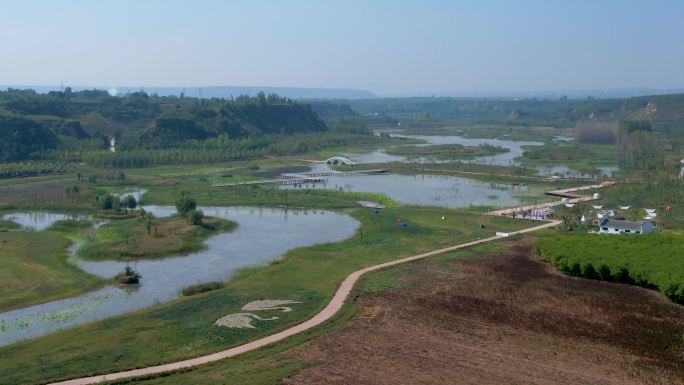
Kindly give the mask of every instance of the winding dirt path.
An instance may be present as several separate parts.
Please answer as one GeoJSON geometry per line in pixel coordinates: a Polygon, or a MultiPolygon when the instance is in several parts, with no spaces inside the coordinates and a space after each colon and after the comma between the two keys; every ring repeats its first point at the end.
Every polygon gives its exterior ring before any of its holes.
{"type": "MultiPolygon", "coordinates": [[[[445,253],[478,245],[500,239],[506,236],[495,236],[464,243],[372,266],[353,272],[345,278],[326,307],[312,318],[302,323],[282,331],[245,344],[211,354],[176,362],[131,370],[69,380],[50,384],[51,385],[79,385],[98,384],[103,382],[162,373],[193,367],[218,361],[251,351],[276,342],[318,326],[334,316],[343,306],[353,287],[360,277],[369,272],[400,264],[418,260],[445,253]]],[[[540,225],[508,233],[509,236],[531,232],[556,226],[562,223],[561,221],[551,221],[540,225]]]]}

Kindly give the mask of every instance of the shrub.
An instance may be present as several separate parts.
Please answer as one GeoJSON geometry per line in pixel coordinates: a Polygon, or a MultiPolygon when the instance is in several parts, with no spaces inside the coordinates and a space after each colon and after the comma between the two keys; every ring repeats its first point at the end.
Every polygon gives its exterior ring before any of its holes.
{"type": "Polygon", "coordinates": [[[196,209],[197,205],[196,200],[184,194],[180,199],[177,200],[176,205],[177,211],[181,216],[185,218],[187,214],[191,211],[196,209]]]}
{"type": "Polygon", "coordinates": [[[135,198],[131,195],[126,195],[122,201],[123,206],[124,206],[129,209],[135,209],[137,206],[137,202],[135,198]]]}
{"type": "Polygon", "coordinates": [[[202,224],[202,220],[204,217],[202,210],[192,210],[187,213],[187,218],[188,224],[192,225],[196,225],[198,226],[202,224]]]}
{"type": "Polygon", "coordinates": [[[112,210],[114,206],[114,199],[115,197],[111,194],[104,194],[106,195],[102,195],[96,196],[96,204],[95,202],[96,207],[102,210],[112,210]]]}
{"type": "Polygon", "coordinates": [[[643,287],[656,289],[676,302],[684,302],[684,265],[681,252],[684,248],[684,235],[675,233],[653,233],[642,235],[620,235],[602,236],[590,234],[567,234],[541,239],[536,243],[534,249],[537,254],[567,274],[593,279],[608,280],[620,283],[635,284],[643,287]]]}
{"type": "Polygon", "coordinates": [[[200,284],[194,285],[187,287],[183,288],[182,293],[183,296],[190,296],[206,292],[220,289],[224,287],[225,285],[223,282],[216,281],[200,284]]]}

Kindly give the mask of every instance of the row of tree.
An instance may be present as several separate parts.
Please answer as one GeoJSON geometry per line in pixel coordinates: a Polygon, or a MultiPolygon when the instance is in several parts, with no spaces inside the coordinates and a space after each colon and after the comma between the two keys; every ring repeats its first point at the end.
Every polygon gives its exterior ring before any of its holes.
{"type": "Polygon", "coordinates": [[[252,159],[270,155],[291,155],[302,154],[327,148],[361,144],[371,144],[376,143],[381,139],[371,135],[355,135],[340,133],[325,133],[316,135],[302,135],[284,136],[276,135],[257,138],[231,139],[225,136],[199,141],[187,141],[182,148],[154,149],[137,149],[113,153],[98,151],[91,151],[67,153],[61,154],[68,159],[74,161],[84,161],[92,166],[112,168],[129,168],[156,165],[183,164],[200,164],[252,159]]]}
{"type": "Polygon", "coordinates": [[[117,214],[126,214],[130,210],[134,210],[137,206],[137,202],[135,198],[131,195],[127,195],[122,198],[118,195],[112,194],[106,194],[102,195],[95,196],[95,201],[94,203],[96,208],[105,211],[113,211],[117,214]]]}
{"type": "Polygon", "coordinates": [[[665,144],[663,139],[660,134],[653,132],[651,124],[647,121],[619,121],[616,127],[616,145],[618,161],[618,167],[625,169],[658,169],[663,167],[665,159],[665,144]]]}
{"type": "Polygon", "coordinates": [[[618,166],[623,169],[657,169],[663,167],[665,159],[665,142],[662,134],[655,132],[649,121],[621,120],[616,123],[604,121],[583,120],[578,122],[575,127],[575,138],[579,143],[594,144],[616,144],[618,166]]]}
{"type": "Polygon", "coordinates": [[[23,177],[30,177],[49,174],[57,174],[64,173],[68,166],[62,162],[29,161],[27,162],[5,163],[0,163],[0,179],[5,179],[23,177]]]}

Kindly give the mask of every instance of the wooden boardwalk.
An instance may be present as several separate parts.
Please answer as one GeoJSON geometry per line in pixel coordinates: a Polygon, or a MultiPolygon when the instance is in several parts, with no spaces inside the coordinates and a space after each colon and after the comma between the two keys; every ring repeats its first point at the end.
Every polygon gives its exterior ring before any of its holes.
{"type": "Polygon", "coordinates": [[[558,196],[566,198],[577,198],[582,196],[574,193],[581,191],[591,190],[604,188],[611,187],[617,182],[607,181],[599,184],[588,185],[570,188],[548,191],[546,191],[547,196],[548,195],[558,196]]]}
{"type": "Polygon", "coordinates": [[[551,207],[558,206],[562,204],[572,204],[580,202],[592,201],[598,199],[591,196],[581,196],[576,198],[572,198],[565,200],[541,203],[537,204],[527,205],[510,208],[491,211],[486,213],[487,215],[498,216],[507,216],[519,213],[522,213],[534,210],[538,210],[551,207]]]}
{"type": "Polygon", "coordinates": [[[257,185],[294,185],[310,183],[322,183],[328,180],[324,177],[331,176],[344,177],[366,175],[375,175],[387,173],[387,169],[372,169],[370,170],[364,170],[344,172],[332,171],[317,172],[297,173],[284,173],[280,175],[278,179],[261,180],[229,183],[212,185],[212,187],[231,187],[257,185]]]}
{"type": "MultiPolygon", "coordinates": [[[[387,173],[387,169],[366,169],[368,170],[346,171],[333,171],[311,172],[304,173],[298,174],[294,175],[309,176],[336,176],[343,177],[350,176],[373,175],[382,174],[387,173]]],[[[288,175],[287,173],[282,175],[288,175]]]]}
{"type": "Polygon", "coordinates": [[[240,182],[221,184],[216,184],[211,186],[216,188],[223,187],[235,187],[239,186],[262,185],[288,185],[310,183],[320,183],[325,182],[326,178],[320,177],[303,177],[301,178],[287,178],[267,180],[261,180],[240,182]]]}
{"type": "Polygon", "coordinates": [[[611,187],[617,183],[613,182],[601,182],[603,183],[556,190],[546,191],[547,196],[548,195],[556,196],[564,198],[563,200],[515,207],[511,208],[496,210],[488,212],[487,215],[498,216],[505,216],[553,207],[565,204],[573,204],[581,202],[593,201],[599,199],[592,196],[575,194],[576,192],[611,187]]]}

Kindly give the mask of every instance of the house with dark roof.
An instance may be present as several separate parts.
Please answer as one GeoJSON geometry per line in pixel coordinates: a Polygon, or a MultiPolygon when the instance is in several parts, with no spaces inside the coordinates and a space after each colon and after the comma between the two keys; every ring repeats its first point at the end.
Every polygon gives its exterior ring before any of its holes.
{"type": "Polygon", "coordinates": [[[604,218],[599,223],[599,234],[644,234],[652,232],[655,228],[652,222],[648,220],[634,221],[622,220],[611,218],[604,218]]]}

